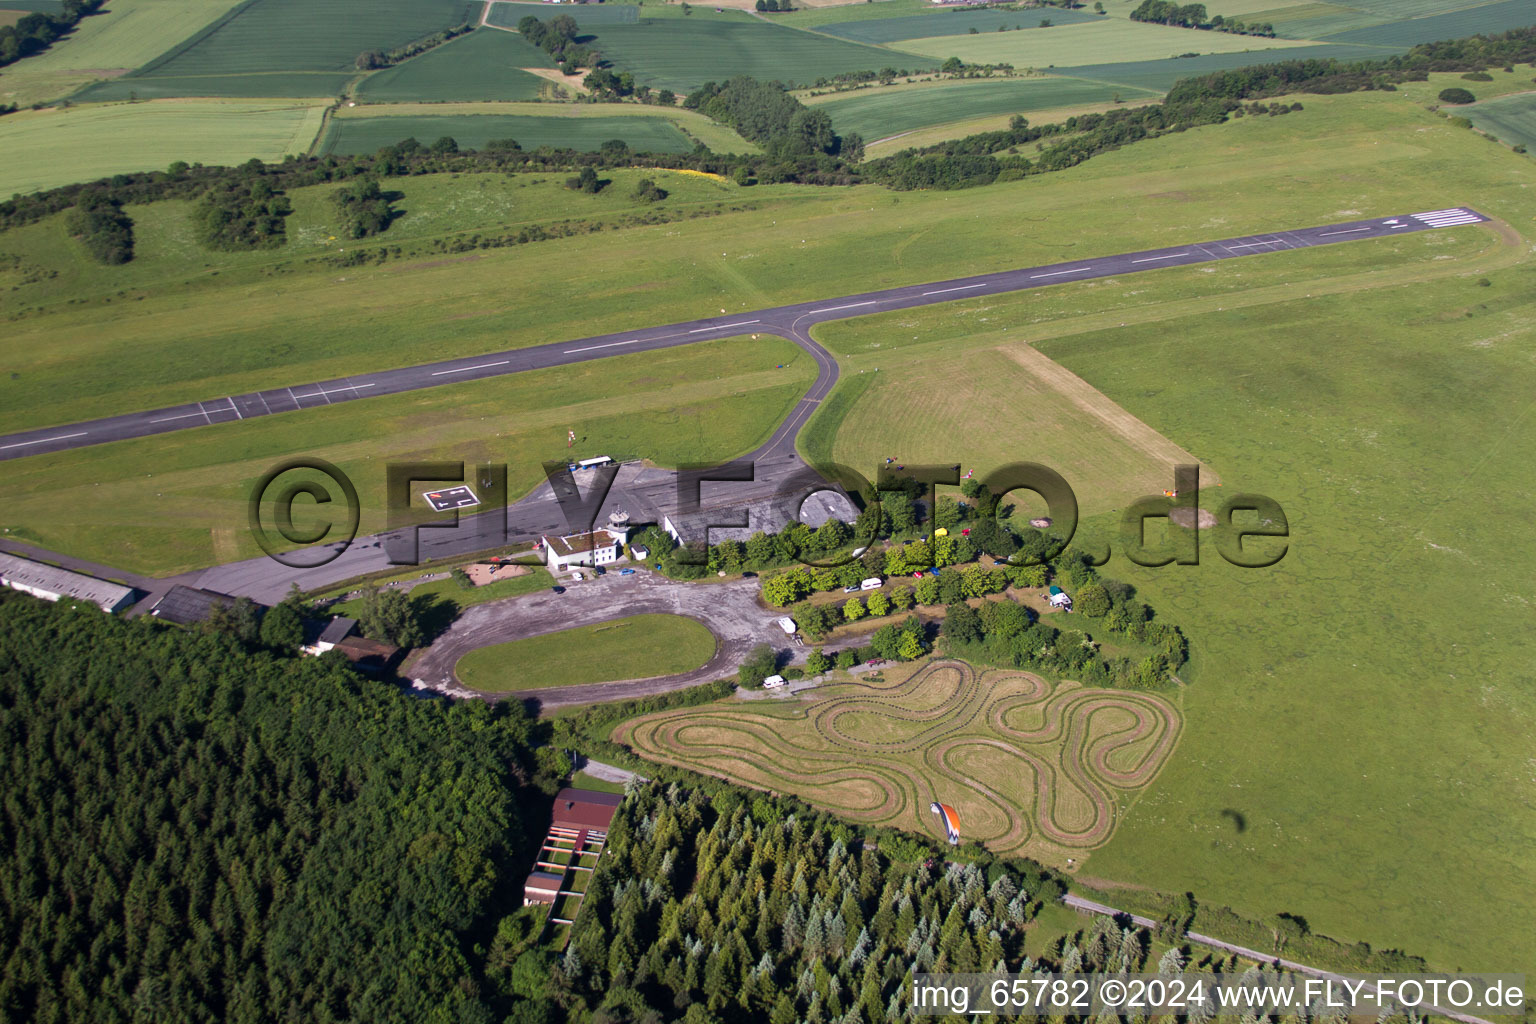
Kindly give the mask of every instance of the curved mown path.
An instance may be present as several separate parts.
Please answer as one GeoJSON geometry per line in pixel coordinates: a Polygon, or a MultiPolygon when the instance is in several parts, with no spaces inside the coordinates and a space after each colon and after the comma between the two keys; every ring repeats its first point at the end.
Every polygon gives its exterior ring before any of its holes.
{"type": "Polygon", "coordinates": [[[1147,785],[1170,757],[1180,732],[1180,718],[1168,700],[1151,693],[1084,688],[1072,682],[1053,685],[1028,672],[996,671],[980,674],[965,662],[937,659],[896,683],[853,682],[828,685],[791,699],[711,705],[649,715],[621,726],[614,736],[648,759],[694,769],[764,789],[792,793],[853,820],[933,832],[927,805],[938,799],[957,808],[965,838],[980,840],[999,853],[1016,852],[1035,840],[1078,851],[1106,843],[1117,821],[1123,797],[1147,785]]]}

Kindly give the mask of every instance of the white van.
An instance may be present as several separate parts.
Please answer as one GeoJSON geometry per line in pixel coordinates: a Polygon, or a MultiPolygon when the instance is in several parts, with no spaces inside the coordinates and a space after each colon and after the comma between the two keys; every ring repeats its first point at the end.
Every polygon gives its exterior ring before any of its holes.
{"type": "Polygon", "coordinates": [[[883,579],[876,577],[872,577],[862,581],[861,586],[861,590],[871,590],[880,588],[883,584],[883,579]]]}
{"type": "Polygon", "coordinates": [[[777,688],[785,686],[787,681],[782,675],[775,674],[765,678],[762,684],[764,688],[769,689],[777,688]]]}

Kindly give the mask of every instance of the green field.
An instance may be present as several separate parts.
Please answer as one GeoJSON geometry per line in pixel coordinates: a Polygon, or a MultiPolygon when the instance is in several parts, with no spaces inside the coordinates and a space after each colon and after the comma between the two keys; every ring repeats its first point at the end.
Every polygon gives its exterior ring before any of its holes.
{"type": "Polygon", "coordinates": [[[43,52],[0,69],[0,101],[25,105],[62,96],[93,80],[124,73],[145,64],[214,21],[235,5],[239,0],[113,0],[100,12],[84,18],[75,30],[43,52]]]}
{"type": "Polygon", "coordinates": [[[1081,11],[1063,9],[1014,11],[968,10],[964,8],[940,12],[935,16],[919,19],[904,17],[851,21],[820,27],[820,32],[857,42],[876,45],[923,37],[968,34],[973,28],[978,32],[996,32],[1001,27],[1009,30],[1038,28],[1042,20],[1049,20],[1054,26],[1101,20],[1101,16],[1081,11]]]}
{"type": "Polygon", "coordinates": [[[868,142],[920,128],[990,115],[1025,114],[1038,110],[1078,104],[1108,103],[1118,96],[1134,106],[1138,101],[1155,99],[1155,94],[1148,91],[1077,79],[1048,77],[913,84],[909,86],[874,87],[845,94],[814,98],[811,102],[829,114],[839,132],[857,131],[868,142]]]}
{"type": "Polygon", "coordinates": [[[689,671],[703,666],[714,654],[716,643],[712,632],[695,620],[672,614],[639,615],[473,650],[459,660],[454,672],[461,684],[481,692],[504,693],[614,680],[647,678],[689,671]]]}
{"type": "Polygon", "coordinates": [[[321,153],[344,155],[374,152],[382,147],[412,136],[428,143],[443,136],[452,136],[463,148],[481,148],[490,140],[513,138],[527,151],[544,146],[596,151],[607,140],[622,139],[636,152],[681,153],[690,151],[694,145],[672,122],[661,117],[555,117],[478,115],[437,116],[422,115],[407,117],[332,118],[321,147],[321,153]]]}
{"type": "Polygon", "coordinates": [[[1395,4],[1390,5],[1394,15],[1404,20],[1342,32],[1329,36],[1330,41],[1387,46],[1405,49],[1419,43],[1461,38],[1479,34],[1493,34],[1536,24],[1536,11],[1528,0],[1506,0],[1499,2],[1457,11],[1417,17],[1395,4]]]}
{"type": "Polygon", "coordinates": [[[143,98],[166,96],[288,96],[299,90],[305,95],[335,95],[356,75],[355,60],[364,50],[387,50],[479,17],[480,7],[465,0],[392,0],[370,7],[368,17],[358,17],[355,5],[345,0],[247,0],[218,19],[141,66],[131,75],[94,86],[81,95],[90,100],[126,99],[131,91],[143,98]]]}
{"type": "Polygon", "coordinates": [[[1536,150],[1536,93],[1524,93],[1484,102],[1455,111],[1458,115],[1468,117],[1478,128],[1507,143],[1523,145],[1530,150],[1536,150]]]}
{"type": "Polygon", "coordinates": [[[840,72],[878,69],[898,63],[910,69],[932,69],[938,62],[774,25],[735,10],[716,15],[699,6],[689,18],[653,17],[649,12],[636,24],[597,25],[595,46],[620,69],[632,72],[637,83],[686,93],[711,80],[722,82],[734,76],[745,75],[768,81],[805,84],[840,72]]]}
{"type": "Polygon", "coordinates": [[[9,463],[0,487],[5,535],[152,573],[164,574],[261,554],[249,535],[247,501],[252,483],[282,458],[303,455],[325,458],[353,477],[361,496],[363,532],[384,529],[384,462],[391,460],[495,462],[508,464],[509,494],[521,497],[545,478],[541,460],[567,457],[566,430],[576,430],[584,453],[600,452],[618,459],[649,459],[661,465],[732,458],[755,448],[787,416],[816,375],[810,358],[789,342],[767,338],[716,342],[487,380],[105,445],[9,463]]]}
{"type": "Polygon", "coordinates": [[[564,13],[576,18],[579,26],[586,32],[592,26],[638,22],[641,8],[635,4],[619,3],[584,4],[569,9],[562,7],[556,8],[540,3],[521,3],[504,0],[493,0],[486,24],[507,28],[515,28],[521,18],[531,15],[547,23],[555,15],[564,13]]]}
{"type": "MultiPolygon", "coordinates": [[[[0,164],[0,195],[29,192],[90,178],[135,171],[161,170],[176,160],[221,165],[238,164],[253,157],[276,162],[286,155],[306,152],[320,129],[324,101],[235,101],[199,100],[158,103],[96,105],[18,113],[0,120],[0,149],[27,156],[0,164]]],[[[0,236],[0,251],[11,240],[0,236]]]]}
{"type": "Polygon", "coordinates": [[[543,88],[543,80],[519,68],[554,67],[547,54],[516,34],[481,28],[398,65],[375,72],[363,80],[356,93],[360,101],[375,102],[428,101],[494,101],[538,99],[543,88]]]}
{"type": "MultiPolygon", "coordinates": [[[[1243,67],[1266,62],[1317,59],[1335,59],[1343,61],[1377,58],[1388,55],[1393,51],[1378,47],[1324,44],[1303,46],[1289,46],[1260,53],[1228,53],[1206,54],[1196,57],[1138,61],[1123,61],[1055,67],[1056,74],[1108,82],[1164,92],[1181,79],[1201,76],[1214,71],[1243,67]]],[[[1286,41],[1269,40],[1284,45],[1286,41]]]]}
{"type": "Polygon", "coordinates": [[[1113,19],[1100,19],[1093,22],[1024,31],[984,33],[902,40],[896,47],[902,51],[942,59],[954,56],[970,63],[1008,63],[1018,68],[1064,67],[1100,62],[1128,62],[1175,57],[1184,52],[1203,54],[1253,51],[1247,63],[1261,63],[1268,59],[1260,51],[1291,46],[1292,41],[1179,28],[1113,19]]]}
{"type": "Polygon", "coordinates": [[[1163,695],[1083,688],[1013,671],[980,673],[960,661],[933,661],[891,669],[889,681],[824,684],[796,699],[730,700],[645,716],[618,726],[613,738],[651,760],[689,768],[776,793],[791,793],[849,820],[943,837],[928,807],[937,800],[953,806],[964,834],[1001,854],[1029,855],[1054,862],[1107,842],[1123,809],[1166,763],[1179,738],[1178,710],[1163,695]]]}

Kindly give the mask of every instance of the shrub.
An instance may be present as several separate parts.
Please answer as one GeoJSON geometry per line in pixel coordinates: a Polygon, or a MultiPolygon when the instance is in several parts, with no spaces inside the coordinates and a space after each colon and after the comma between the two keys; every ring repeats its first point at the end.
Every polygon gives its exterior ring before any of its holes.
{"type": "Polygon", "coordinates": [[[1467,90],[1459,87],[1453,87],[1441,91],[1438,96],[1439,100],[1444,103],[1459,105],[1469,104],[1475,102],[1475,96],[1467,90]]]}
{"type": "Polygon", "coordinates": [[[119,203],[112,199],[93,198],[83,201],[71,211],[66,222],[69,232],[80,239],[92,258],[101,264],[116,265],[131,261],[133,254],[133,221],[123,212],[119,203]]]}
{"type": "Polygon", "coordinates": [[[1470,81],[1486,82],[1493,81],[1493,77],[1488,73],[1481,71],[1473,71],[1462,74],[1461,78],[1470,81]]]}

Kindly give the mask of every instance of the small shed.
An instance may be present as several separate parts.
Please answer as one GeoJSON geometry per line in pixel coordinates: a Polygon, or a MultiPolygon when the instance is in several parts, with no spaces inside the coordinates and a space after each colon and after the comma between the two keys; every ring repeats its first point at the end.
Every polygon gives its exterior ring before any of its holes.
{"type": "Polygon", "coordinates": [[[776,674],[765,678],[762,685],[766,689],[772,689],[782,687],[786,685],[787,681],[784,676],[776,674]]]}
{"type": "Polygon", "coordinates": [[[775,618],[774,622],[786,635],[793,636],[797,630],[797,626],[793,619],[787,616],[775,618]]]}
{"type": "Polygon", "coordinates": [[[558,898],[563,880],[562,876],[550,872],[534,871],[529,875],[525,884],[524,906],[539,904],[548,905],[554,904],[558,898]]]}

